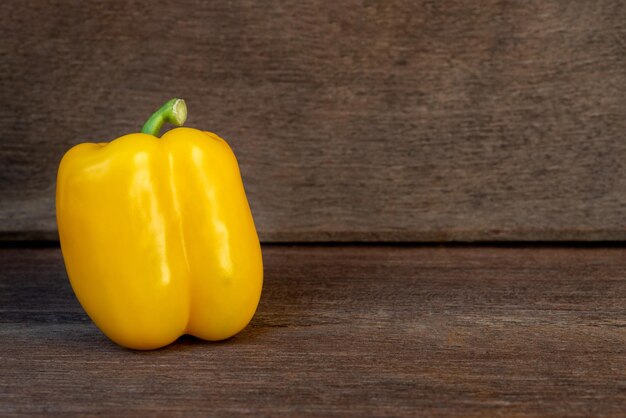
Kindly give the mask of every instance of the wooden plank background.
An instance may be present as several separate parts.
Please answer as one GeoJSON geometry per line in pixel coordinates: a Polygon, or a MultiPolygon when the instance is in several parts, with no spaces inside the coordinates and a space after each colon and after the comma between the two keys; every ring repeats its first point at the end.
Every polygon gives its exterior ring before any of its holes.
{"type": "Polygon", "coordinates": [[[343,1],[303,2],[295,0],[260,2],[246,0],[206,2],[189,0],[172,2],[4,0],[0,5],[0,234],[3,239],[55,239],[54,195],[56,167],[64,151],[79,141],[107,141],[138,129],[158,104],[176,95],[187,99],[190,113],[188,125],[214,131],[229,140],[238,156],[257,226],[263,241],[377,240],[390,241],[507,240],[626,240],[626,5],[622,0],[579,1],[343,1]]]}

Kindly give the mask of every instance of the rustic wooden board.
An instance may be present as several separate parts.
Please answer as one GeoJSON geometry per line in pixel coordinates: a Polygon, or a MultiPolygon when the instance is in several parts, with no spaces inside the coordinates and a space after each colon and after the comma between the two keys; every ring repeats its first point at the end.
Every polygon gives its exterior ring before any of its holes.
{"type": "Polygon", "coordinates": [[[39,413],[148,416],[196,413],[200,415],[377,416],[416,416],[420,414],[451,416],[622,416],[626,408],[626,248],[359,247],[265,246],[266,278],[260,307],[250,326],[237,336],[220,344],[185,338],[164,349],[152,352],[136,352],[122,349],[107,340],[86,317],[71,293],[58,248],[0,249],[0,415],[39,413]]]}
{"type": "Polygon", "coordinates": [[[368,240],[413,241],[483,240],[626,240],[626,5],[622,0],[578,1],[359,1],[201,2],[190,0],[162,3],[120,0],[102,2],[22,0],[0,2],[0,230],[2,238],[57,238],[54,217],[54,181],[57,164],[66,148],[83,141],[106,141],[137,129],[160,103],[174,95],[187,98],[190,111],[189,125],[214,131],[228,139],[237,153],[261,238],[265,241],[368,240]]]}

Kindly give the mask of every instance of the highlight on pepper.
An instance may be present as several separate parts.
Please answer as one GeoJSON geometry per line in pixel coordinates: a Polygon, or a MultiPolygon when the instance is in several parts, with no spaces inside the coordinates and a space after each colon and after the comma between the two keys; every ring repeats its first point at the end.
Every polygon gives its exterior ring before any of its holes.
{"type": "Polygon", "coordinates": [[[261,248],[235,156],[227,142],[213,133],[182,127],[187,117],[187,109],[184,100],[172,99],[159,108],[146,122],[140,133],[126,135],[107,143],[83,143],[75,146],[64,155],[58,170],[56,198],[57,221],[62,252],[71,285],[84,310],[103,333],[117,344],[133,349],[155,349],[170,344],[185,333],[210,341],[227,339],[245,328],[255,313],[261,294],[263,275],[261,248]],[[159,137],[159,133],[165,123],[179,126],[159,137]]]}

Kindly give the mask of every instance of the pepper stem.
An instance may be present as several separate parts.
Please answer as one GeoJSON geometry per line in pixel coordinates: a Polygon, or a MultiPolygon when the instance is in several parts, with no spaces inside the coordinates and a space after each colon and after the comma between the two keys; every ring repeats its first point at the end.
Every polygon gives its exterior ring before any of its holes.
{"type": "Polygon", "coordinates": [[[141,131],[143,133],[158,136],[159,133],[164,123],[167,122],[176,126],[182,126],[186,120],[187,114],[187,108],[184,100],[176,98],[173,98],[160,107],[147,121],[144,125],[141,131]]]}

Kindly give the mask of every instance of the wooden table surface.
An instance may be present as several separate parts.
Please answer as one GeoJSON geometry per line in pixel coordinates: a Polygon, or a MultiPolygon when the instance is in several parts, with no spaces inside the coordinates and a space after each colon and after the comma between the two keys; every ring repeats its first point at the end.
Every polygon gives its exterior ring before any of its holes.
{"type": "Polygon", "coordinates": [[[167,415],[191,412],[227,415],[414,416],[418,414],[472,416],[622,416],[626,411],[626,248],[577,247],[551,248],[468,246],[446,247],[408,246],[264,246],[266,275],[262,300],[253,322],[238,336],[218,344],[185,337],[165,349],[141,353],[120,348],[105,338],[87,318],[71,292],[58,248],[0,248],[0,415],[37,413],[141,415],[145,413],[167,415]]]}

